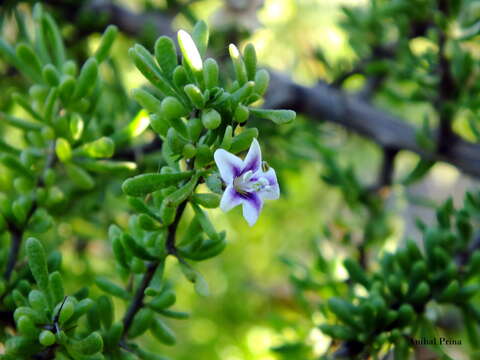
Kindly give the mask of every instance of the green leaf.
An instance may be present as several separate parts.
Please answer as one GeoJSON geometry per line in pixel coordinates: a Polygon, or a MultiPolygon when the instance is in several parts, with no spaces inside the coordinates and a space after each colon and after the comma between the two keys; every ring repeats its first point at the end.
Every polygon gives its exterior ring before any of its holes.
{"type": "Polygon", "coordinates": [[[166,36],[162,36],[155,42],[155,57],[162,70],[170,79],[173,77],[173,73],[178,64],[176,48],[171,38],[166,36]]]}
{"type": "Polygon", "coordinates": [[[103,339],[101,335],[97,332],[93,332],[93,333],[87,336],[79,341],[72,341],[67,345],[75,352],[79,354],[86,355],[92,355],[99,352],[103,350],[103,339]]]}
{"type": "Polygon", "coordinates": [[[209,30],[207,24],[202,20],[196,23],[193,29],[192,33],[192,37],[195,43],[198,48],[200,55],[203,56],[205,55],[208,46],[209,38],[209,30]]]}
{"type": "Polygon", "coordinates": [[[66,163],[65,166],[67,174],[72,182],[77,186],[82,189],[87,190],[91,190],[95,186],[95,182],[91,175],[86,171],[82,168],[72,163],[66,163]]]}
{"type": "Polygon", "coordinates": [[[92,158],[109,158],[113,156],[115,149],[115,143],[111,138],[107,137],[102,137],[96,140],[85,144],[74,152],[77,154],[85,155],[92,158]]]}
{"type": "Polygon", "coordinates": [[[63,281],[61,275],[58,271],[53,271],[49,276],[49,293],[53,303],[57,303],[61,302],[64,298],[64,292],[63,281]]]}
{"type": "Polygon", "coordinates": [[[143,308],[138,311],[133,320],[131,327],[128,332],[128,338],[132,339],[141,335],[149,329],[154,318],[154,314],[151,310],[147,308],[143,308]]]}
{"type": "Polygon", "coordinates": [[[56,24],[51,15],[47,13],[43,13],[41,20],[42,24],[42,28],[44,29],[46,39],[51,47],[52,51],[52,57],[58,68],[60,68],[65,61],[65,50],[62,37],[58,28],[56,24]]]}
{"type": "Polygon", "coordinates": [[[353,281],[363,285],[367,290],[370,286],[370,282],[365,272],[357,261],[356,261],[352,259],[348,258],[344,261],[344,265],[353,281]]]}
{"type": "Polygon", "coordinates": [[[64,301],[62,303],[58,304],[58,310],[56,311],[60,311],[59,316],[59,322],[60,324],[64,324],[73,316],[75,309],[75,303],[72,297],[66,297],[64,301]]]}
{"type": "Polygon", "coordinates": [[[262,69],[258,71],[257,72],[255,76],[255,92],[261,96],[263,96],[265,93],[268,87],[270,80],[270,76],[269,74],[266,70],[262,69]]]}
{"type": "Polygon", "coordinates": [[[121,298],[125,300],[129,300],[130,298],[130,294],[125,290],[119,286],[115,284],[108,279],[104,277],[97,277],[95,281],[96,285],[102,290],[105,292],[110,294],[116,297],[121,298]]]}
{"type": "Polygon", "coordinates": [[[42,208],[38,208],[31,217],[29,221],[27,226],[28,230],[34,233],[40,234],[46,232],[51,228],[53,224],[53,220],[46,210],[42,208]]]}
{"type": "Polygon", "coordinates": [[[122,241],[123,245],[127,248],[137,257],[141,259],[150,261],[155,260],[156,260],[156,257],[151,255],[142,245],[138,244],[134,238],[130,235],[126,233],[124,233],[122,237],[122,241]]]}
{"type": "Polygon", "coordinates": [[[70,75],[64,75],[61,80],[59,87],[59,96],[61,100],[64,104],[68,104],[72,97],[74,93],[77,83],[74,77],[70,75]]]}
{"type": "Polygon", "coordinates": [[[183,202],[187,200],[194,190],[198,182],[199,177],[198,174],[194,174],[190,180],[184,185],[169,195],[164,199],[163,204],[168,207],[177,207],[183,202]]]}
{"type": "Polygon", "coordinates": [[[178,41],[183,57],[190,68],[194,73],[198,73],[202,72],[203,66],[202,59],[200,54],[195,43],[190,35],[184,30],[180,30],[178,33],[178,41]]]}
{"type": "Polygon", "coordinates": [[[239,104],[236,109],[234,115],[234,120],[237,122],[241,124],[246,122],[248,120],[250,112],[249,113],[248,107],[245,106],[241,104],[239,104]]]}
{"type": "Polygon", "coordinates": [[[234,103],[238,103],[247,101],[252,94],[254,90],[254,82],[250,81],[247,81],[243,86],[234,92],[231,96],[231,98],[234,103]]]}
{"type": "Polygon", "coordinates": [[[94,56],[99,64],[104,61],[107,57],[109,52],[116,37],[118,32],[118,28],[114,25],[109,25],[105,30],[102,36],[100,44],[95,53],[94,56]]]}
{"type": "Polygon", "coordinates": [[[246,83],[247,81],[247,75],[245,65],[238,49],[234,44],[230,44],[229,47],[229,53],[233,63],[235,72],[236,78],[239,84],[242,85],[246,83]]]}
{"type": "Polygon", "coordinates": [[[137,113],[137,114],[129,124],[113,134],[111,137],[113,140],[116,146],[122,145],[130,140],[135,138],[141,135],[148,127],[150,122],[149,120],[148,113],[143,109],[137,113]]]}
{"type": "Polygon", "coordinates": [[[156,311],[161,311],[173,305],[176,301],[176,296],[174,292],[170,290],[165,290],[167,291],[164,291],[159,295],[155,297],[149,302],[146,305],[156,311]]]}
{"type": "Polygon", "coordinates": [[[96,83],[98,75],[98,61],[94,58],[89,58],[84,64],[81,69],[79,77],[78,77],[75,89],[74,97],[78,99],[86,96],[88,92],[96,83]]]}
{"type": "Polygon", "coordinates": [[[338,298],[333,297],[328,300],[328,304],[331,311],[343,322],[357,329],[360,325],[357,319],[355,319],[353,315],[355,312],[355,306],[349,302],[345,300],[338,298]]]}
{"type": "Polygon", "coordinates": [[[191,195],[191,200],[195,203],[200,205],[206,208],[215,208],[219,206],[220,202],[221,196],[217,194],[207,193],[202,194],[198,193],[191,195]]]}
{"type": "Polygon", "coordinates": [[[210,220],[205,212],[197,205],[193,203],[192,202],[192,206],[199,222],[203,230],[212,240],[217,241],[219,240],[219,236],[210,220]]]}
{"type": "Polygon", "coordinates": [[[206,89],[211,89],[217,86],[218,86],[219,70],[218,64],[217,63],[214,59],[210,58],[209,58],[205,60],[203,74],[206,89]]]}
{"type": "Polygon", "coordinates": [[[56,154],[60,161],[65,163],[70,161],[72,157],[72,150],[70,144],[66,139],[62,138],[58,138],[56,142],[55,150],[56,154]]]}
{"type": "Polygon", "coordinates": [[[33,80],[36,82],[43,83],[42,76],[42,67],[41,62],[34,50],[29,44],[23,43],[19,43],[15,49],[16,55],[20,63],[18,63],[19,67],[19,70],[23,72],[33,80]]]}
{"type": "Polygon", "coordinates": [[[40,289],[48,291],[49,280],[48,276],[48,272],[44,249],[39,240],[35,238],[28,238],[26,245],[26,250],[28,258],[28,263],[32,274],[34,278],[40,289]]]}
{"type": "Polygon", "coordinates": [[[29,316],[21,316],[17,322],[17,327],[20,333],[21,334],[30,338],[32,338],[38,335],[39,330],[35,325],[29,316]]]}
{"type": "Polygon", "coordinates": [[[45,330],[41,332],[39,336],[39,343],[46,347],[53,345],[56,341],[56,337],[55,336],[52,332],[48,330],[45,330]]]}
{"type": "Polygon", "coordinates": [[[123,183],[122,188],[123,192],[128,195],[133,196],[143,196],[166,187],[168,186],[177,184],[180,181],[189,178],[193,173],[193,171],[186,171],[186,172],[167,174],[152,173],[139,175],[132,178],[128,179],[123,183]]]}
{"type": "Polygon", "coordinates": [[[101,319],[102,325],[103,323],[104,328],[108,329],[112,326],[114,318],[114,305],[111,298],[107,296],[103,295],[97,299],[97,303],[100,313],[101,319]]]}
{"type": "MultiPolygon", "coordinates": [[[[21,70],[22,66],[16,54],[14,49],[6,42],[1,38],[0,39],[0,55],[10,64],[14,66],[18,69],[21,70]]],[[[33,75],[34,79],[36,75],[33,75]]]]}
{"type": "Polygon", "coordinates": [[[32,107],[25,97],[21,94],[17,93],[13,93],[11,98],[29,114],[35,119],[41,122],[44,122],[44,118],[34,109],[32,107]]]}
{"type": "Polygon", "coordinates": [[[430,293],[430,287],[427,282],[423,281],[416,287],[416,289],[415,290],[410,297],[411,302],[414,304],[420,304],[426,301],[430,293]]]}
{"type": "Polygon", "coordinates": [[[142,89],[134,89],[132,92],[132,97],[144,108],[149,112],[154,113],[161,113],[162,111],[162,107],[161,109],[162,102],[159,100],[154,96],[148,92],[142,89]]]}
{"type": "Polygon", "coordinates": [[[186,319],[190,317],[189,313],[185,312],[176,311],[170,310],[165,309],[160,312],[164,316],[176,319],[186,319]]]}
{"type": "Polygon", "coordinates": [[[437,162],[429,160],[421,159],[420,159],[413,170],[406,176],[405,177],[401,182],[404,185],[410,185],[416,182],[421,180],[435,164],[437,162]]]}
{"type": "Polygon", "coordinates": [[[166,96],[175,96],[177,95],[175,91],[169,82],[161,72],[161,71],[155,63],[151,54],[144,48],[137,44],[134,48],[129,49],[128,53],[141,73],[155,86],[166,96]]]}
{"type": "Polygon", "coordinates": [[[137,164],[134,162],[124,161],[102,160],[96,160],[86,159],[81,161],[82,167],[90,171],[98,173],[106,173],[131,172],[137,169],[137,164]]]}
{"type": "Polygon", "coordinates": [[[205,99],[200,89],[195,85],[191,84],[187,84],[184,88],[184,90],[192,104],[198,109],[202,109],[205,105],[205,99]]]}
{"type": "Polygon", "coordinates": [[[207,297],[210,295],[209,287],[208,284],[204,278],[201,274],[197,272],[196,278],[194,286],[195,290],[200,296],[207,297]]]}
{"type": "Polygon", "coordinates": [[[223,194],[222,183],[222,181],[220,177],[216,174],[211,174],[213,175],[208,176],[205,182],[206,182],[207,187],[213,192],[217,194],[223,194]]]}
{"type": "Polygon", "coordinates": [[[161,107],[162,114],[166,116],[168,120],[169,119],[178,119],[184,116],[188,115],[188,111],[178,99],[174,97],[166,97],[166,98],[162,100],[161,107]]]}
{"type": "Polygon", "coordinates": [[[257,58],[255,48],[250,42],[249,44],[247,44],[244,50],[244,58],[247,75],[248,80],[254,81],[255,79],[256,72],[257,58]]]}
{"type": "Polygon", "coordinates": [[[179,65],[174,69],[173,76],[173,81],[178,90],[182,88],[189,83],[189,81],[187,73],[184,66],[183,65],[179,65]]]}
{"type": "Polygon", "coordinates": [[[202,123],[206,129],[213,130],[219,127],[221,123],[222,119],[220,114],[214,109],[208,109],[210,110],[203,111],[201,117],[202,123]]]}
{"type": "Polygon", "coordinates": [[[60,75],[55,67],[51,64],[48,64],[44,66],[42,70],[42,74],[43,78],[47,84],[53,87],[58,86],[60,83],[60,75]]]}
{"type": "Polygon", "coordinates": [[[29,179],[33,179],[34,177],[32,172],[26,167],[15,157],[9,154],[0,154],[0,163],[21,175],[24,176],[29,179]]]}
{"type": "Polygon", "coordinates": [[[161,320],[158,318],[154,318],[151,325],[150,330],[152,334],[156,338],[163,343],[167,345],[173,345],[176,343],[176,339],[175,335],[171,329],[161,320]]]}
{"type": "Polygon", "coordinates": [[[232,143],[230,148],[230,152],[234,154],[236,154],[249,148],[254,138],[258,137],[258,129],[254,128],[247,128],[237,135],[232,139],[232,143]]]}
{"type": "Polygon", "coordinates": [[[41,125],[37,123],[30,122],[2,112],[0,112],[0,120],[4,121],[9,125],[22,130],[29,131],[38,131],[42,129],[41,125]]]}
{"type": "Polygon", "coordinates": [[[295,112],[291,110],[268,110],[264,109],[248,108],[252,114],[261,118],[268,119],[279,125],[282,124],[288,123],[294,120],[296,116],[295,112]]]}

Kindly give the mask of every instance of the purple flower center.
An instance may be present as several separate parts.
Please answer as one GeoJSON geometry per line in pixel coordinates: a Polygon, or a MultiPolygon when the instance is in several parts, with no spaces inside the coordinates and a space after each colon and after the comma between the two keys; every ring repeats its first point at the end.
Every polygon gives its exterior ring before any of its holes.
{"type": "Polygon", "coordinates": [[[242,195],[245,195],[250,193],[254,193],[262,191],[268,191],[270,187],[271,187],[267,178],[258,173],[254,174],[252,170],[249,170],[239,176],[235,177],[233,181],[233,185],[236,192],[242,195]]]}

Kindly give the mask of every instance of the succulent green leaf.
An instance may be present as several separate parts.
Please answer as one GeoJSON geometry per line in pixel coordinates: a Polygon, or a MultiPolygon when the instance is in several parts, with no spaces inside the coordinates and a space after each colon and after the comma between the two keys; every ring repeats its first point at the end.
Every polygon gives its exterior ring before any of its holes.
{"type": "Polygon", "coordinates": [[[268,119],[279,125],[283,124],[288,123],[294,120],[296,116],[295,112],[291,110],[268,110],[264,109],[250,108],[250,112],[254,115],[261,118],[268,119]]]}
{"type": "Polygon", "coordinates": [[[34,278],[40,289],[48,291],[49,282],[47,265],[45,255],[45,251],[39,240],[35,238],[29,238],[26,243],[26,250],[28,258],[28,263],[32,274],[34,278]]]}
{"type": "Polygon", "coordinates": [[[160,174],[156,173],[146,174],[139,175],[132,178],[128,179],[123,183],[122,188],[125,194],[132,196],[143,196],[171,185],[177,184],[180,181],[190,178],[193,173],[192,171],[188,171],[184,172],[168,174],[160,174]]]}
{"type": "Polygon", "coordinates": [[[114,25],[109,25],[105,30],[102,36],[100,44],[95,53],[94,56],[99,64],[103,62],[107,57],[114,42],[118,32],[118,28],[114,25]]]}
{"type": "Polygon", "coordinates": [[[171,38],[166,36],[162,36],[155,42],[155,57],[159,65],[162,70],[170,79],[173,77],[173,73],[178,64],[176,48],[171,38]]]}

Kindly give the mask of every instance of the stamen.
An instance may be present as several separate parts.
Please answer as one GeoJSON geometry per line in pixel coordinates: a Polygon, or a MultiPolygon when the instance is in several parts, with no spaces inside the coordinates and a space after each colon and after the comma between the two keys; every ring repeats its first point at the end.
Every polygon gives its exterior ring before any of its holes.
{"type": "Polygon", "coordinates": [[[263,161],[262,164],[262,168],[263,172],[267,172],[270,168],[270,167],[266,161],[263,161]]]}
{"type": "Polygon", "coordinates": [[[240,194],[244,195],[248,193],[259,192],[264,190],[268,191],[271,187],[268,180],[264,177],[259,177],[261,178],[254,180],[256,181],[251,181],[253,175],[253,171],[249,170],[244,174],[234,179],[234,187],[236,191],[240,194]]]}

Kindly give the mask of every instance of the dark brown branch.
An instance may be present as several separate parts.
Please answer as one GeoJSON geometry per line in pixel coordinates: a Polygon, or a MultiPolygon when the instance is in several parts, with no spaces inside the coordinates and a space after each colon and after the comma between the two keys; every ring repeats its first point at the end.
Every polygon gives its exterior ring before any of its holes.
{"type": "Polygon", "coordinates": [[[383,156],[382,163],[377,182],[377,188],[380,189],[386,186],[392,185],[394,172],[395,167],[394,166],[395,158],[398,153],[398,149],[393,149],[387,147],[383,149],[383,156]]]}
{"type": "Polygon", "coordinates": [[[161,149],[162,141],[160,137],[157,136],[149,143],[144,144],[134,147],[122,149],[115,154],[114,157],[115,160],[136,161],[143,155],[152,153],[161,149]]]}
{"type": "Polygon", "coordinates": [[[11,235],[11,245],[7,263],[4,275],[5,280],[8,281],[15,267],[20,249],[21,246],[22,236],[24,234],[15,227],[11,227],[10,231],[11,235]]]}
{"type": "Polygon", "coordinates": [[[177,255],[177,251],[175,243],[176,237],[176,229],[187,204],[187,202],[182,202],[179,206],[177,210],[177,214],[175,219],[173,223],[169,226],[169,230],[167,239],[166,244],[167,252],[172,255],[176,256],[177,255]]]}
{"type": "Polygon", "coordinates": [[[85,1],[80,6],[77,2],[65,0],[47,0],[46,3],[61,11],[63,17],[70,21],[75,21],[76,26],[80,28],[80,31],[89,33],[97,31],[101,31],[110,24],[115,24],[126,34],[137,37],[145,34],[150,31],[158,35],[158,34],[170,36],[174,35],[172,28],[172,22],[173,16],[162,12],[136,13],[110,0],[95,0],[85,1]]]}
{"type": "MultiPolygon", "coordinates": [[[[133,322],[135,316],[142,307],[143,307],[144,303],[145,290],[149,285],[161,261],[156,261],[148,264],[146,273],[143,277],[141,282],[123,319],[124,328],[123,331],[123,335],[125,338],[133,322]]],[[[178,208],[174,222],[170,226],[169,224],[166,247],[168,254],[176,255],[175,241],[177,228],[186,206],[186,202],[183,202],[178,208]]]]}
{"type": "Polygon", "coordinates": [[[422,148],[416,141],[415,128],[405,121],[353,96],[333,88],[325,83],[319,83],[312,87],[303,86],[294,82],[284,75],[273,73],[269,92],[267,93],[265,107],[270,108],[282,108],[291,109],[308,116],[314,120],[321,120],[336,123],[369,139],[383,147],[399,150],[407,150],[416,153],[426,159],[450,163],[465,173],[480,178],[480,145],[470,143],[453,134],[449,146],[441,152],[431,153],[422,148]]]}
{"type": "Polygon", "coordinates": [[[124,327],[123,332],[125,337],[128,332],[135,316],[139,310],[143,307],[144,293],[146,289],[149,285],[160,263],[158,262],[148,263],[147,270],[143,277],[141,282],[124,317],[123,321],[124,327]]]}
{"type": "MultiPolygon", "coordinates": [[[[20,250],[24,231],[15,224],[11,223],[8,225],[9,231],[11,235],[11,245],[6,267],[4,275],[5,280],[8,281],[12,273],[15,268],[20,250]]],[[[24,226],[26,225],[37,208],[36,201],[31,206],[26,218],[24,226]]]]}
{"type": "Polygon", "coordinates": [[[4,324],[8,326],[14,327],[15,325],[15,323],[12,311],[0,311],[0,323],[4,324]]]}

